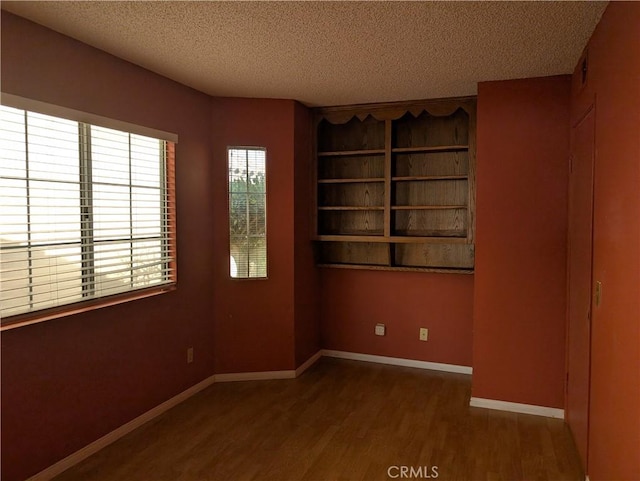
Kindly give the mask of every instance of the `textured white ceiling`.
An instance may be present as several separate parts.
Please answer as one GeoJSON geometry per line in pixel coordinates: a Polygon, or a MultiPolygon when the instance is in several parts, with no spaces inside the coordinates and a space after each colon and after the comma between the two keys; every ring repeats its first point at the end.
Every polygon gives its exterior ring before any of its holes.
{"type": "Polygon", "coordinates": [[[476,93],[478,81],[508,79],[571,73],[607,2],[267,2],[192,2],[159,1],[153,2],[93,1],[3,2],[2,8],[214,96],[230,96],[297,99],[308,105],[322,106],[471,95],[476,93]]]}

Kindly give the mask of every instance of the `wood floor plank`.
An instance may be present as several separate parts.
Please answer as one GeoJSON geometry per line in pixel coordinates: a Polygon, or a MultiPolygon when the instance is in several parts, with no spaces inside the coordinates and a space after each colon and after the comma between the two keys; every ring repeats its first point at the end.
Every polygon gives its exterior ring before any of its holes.
{"type": "Polygon", "coordinates": [[[559,481],[581,481],[584,477],[568,430],[561,420],[469,407],[471,376],[327,358],[323,358],[300,378],[289,380],[243,382],[215,384],[58,476],[57,481],[110,481],[114,480],[167,481],[241,481],[263,480],[284,481],[372,481],[393,479],[390,475],[400,475],[401,467],[412,468],[420,478],[458,481],[542,480],[559,481]]]}

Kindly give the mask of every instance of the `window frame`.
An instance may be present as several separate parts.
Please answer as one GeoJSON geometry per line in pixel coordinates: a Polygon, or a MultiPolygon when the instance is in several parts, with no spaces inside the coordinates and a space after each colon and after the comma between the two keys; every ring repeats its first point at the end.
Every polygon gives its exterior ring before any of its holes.
{"type": "MultiPolygon", "coordinates": [[[[163,131],[47,103],[2,92],[0,99],[1,105],[78,122],[81,129],[84,124],[127,132],[166,141],[160,191],[166,193],[167,208],[161,213],[166,222],[166,236],[161,237],[161,242],[169,242],[168,251],[169,255],[168,282],[159,285],[155,285],[73,302],[61,305],[8,316],[0,318],[0,331],[3,331],[98,309],[171,292],[177,289],[177,248],[176,215],[175,158],[176,145],[179,137],[175,134],[163,131]]],[[[84,206],[81,201],[79,206],[84,213],[84,206]]],[[[79,138],[79,147],[83,147],[79,138]]]]}
{"type": "MultiPolygon", "coordinates": [[[[227,146],[226,153],[227,181],[227,212],[228,230],[227,228],[228,239],[227,248],[228,246],[229,261],[227,271],[228,278],[234,281],[264,281],[269,279],[268,233],[267,206],[268,200],[267,189],[268,191],[267,158],[267,148],[263,146],[231,145],[233,146],[227,146]],[[265,182],[264,194],[265,200],[265,211],[264,215],[265,219],[264,225],[265,257],[265,276],[231,276],[231,241],[232,237],[231,232],[231,185],[229,173],[230,161],[230,150],[260,151],[264,152],[265,182]]],[[[248,190],[245,194],[249,195],[248,190]]]]}

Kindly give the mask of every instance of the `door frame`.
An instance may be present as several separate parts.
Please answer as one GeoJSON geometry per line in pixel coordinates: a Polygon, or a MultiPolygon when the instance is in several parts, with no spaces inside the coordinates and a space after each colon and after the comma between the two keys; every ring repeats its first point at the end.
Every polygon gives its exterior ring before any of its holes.
{"type": "Polygon", "coordinates": [[[570,223],[572,191],[572,175],[575,158],[574,154],[576,150],[576,131],[586,119],[592,116],[593,128],[592,144],[591,183],[591,217],[590,248],[589,303],[588,318],[589,328],[588,351],[588,387],[587,410],[586,449],[584,463],[585,474],[588,473],[589,459],[591,404],[591,359],[593,347],[592,328],[594,313],[594,278],[593,274],[594,250],[594,233],[595,189],[596,140],[596,101],[594,96],[593,102],[587,106],[576,122],[571,125],[570,136],[570,169],[568,185],[568,191],[569,201],[567,207],[568,218],[567,245],[567,286],[566,290],[567,302],[566,306],[565,371],[565,417],[575,443],[577,445],[574,433],[569,422],[570,415],[569,402],[571,327],[571,260],[570,223]]]}

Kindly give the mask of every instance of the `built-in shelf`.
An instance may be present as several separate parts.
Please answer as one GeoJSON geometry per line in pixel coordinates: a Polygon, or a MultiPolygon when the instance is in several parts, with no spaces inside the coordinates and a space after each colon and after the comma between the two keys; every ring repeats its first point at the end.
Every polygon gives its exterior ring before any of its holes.
{"type": "Polygon", "coordinates": [[[387,243],[389,242],[388,238],[384,237],[382,232],[378,236],[367,231],[355,231],[338,235],[319,235],[314,239],[318,241],[337,242],[372,242],[387,243]]]}
{"type": "Polygon", "coordinates": [[[383,178],[334,178],[332,179],[318,179],[318,184],[339,184],[360,183],[370,183],[383,182],[386,180],[383,178]]]}
{"type": "Polygon", "coordinates": [[[391,206],[391,210],[446,210],[465,209],[468,207],[465,205],[395,205],[391,206]]]}
{"type": "Polygon", "coordinates": [[[392,266],[371,265],[353,264],[319,264],[318,267],[325,268],[353,269],[364,270],[396,271],[405,272],[411,272],[415,271],[420,272],[440,273],[451,274],[473,274],[475,270],[466,268],[456,269],[448,268],[426,267],[414,267],[392,266]]]}
{"type": "Polygon", "coordinates": [[[396,232],[397,235],[385,236],[381,233],[378,235],[373,235],[369,232],[353,232],[337,235],[320,235],[313,239],[317,241],[336,242],[364,242],[401,244],[406,243],[412,244],[419,243],[444,243],[448,244],[455,243],[466,243],[466,238],[458,236],[459,232],[455,234],[445,235],[441,233],[438,235],[430,235],[408,236],[403,232],[396,232]]]}
{"type": "Polygon", "coordinates": [[[383,211],[385,207],[379,206],[319,206],[317,210],[326,211],[383,211]]]}
{"type": "Polygon", "coordinates": [[[361,150],[355,150],[333,151],[326,151],[317,153],[318,157],[327,157],[350,156],[378,155],[385,155],[385,149],[363,149],[361,150]]]}
{"type": "Polygon", "coordinates": [[[392,148],[392,153],[410,153],[433,152],[460,151],[466,150],[470,149],[468,145],[445,145],[441,146],[426,146],[404,147],[396,147],[392,148]]]}
{"type": "Polygon", "coordinates": [[[315,197],[317,203],[314,239],[317,243],[318,261],[322,266],[384,270],[473,273],[474,259],[475,186],[475,98],[428,101],[321,108],[315,110],[316,140],[316,171],[315,197]]]}
{"type": "Polygon", "coordinates": [[[428,181],[451,180],[467,180],[469,175],[427,175],[425,176],[398,176],[392,177],[392,181],[400,182],[411,181],[428,181]]]}
{"type": "Polygon", "coordinates": [[[463,230],[411,230],[412,231],[397,229],[393,232],[396,236],[391,238],[393,242],[399,243],[401,241],[395,241],[392,239],[403,239],[403,242],[414,242],[425,242],[432,243],[436,242],[445,243],[457,243],[455,242],[466,243],[466,232],[463,230]]]}

